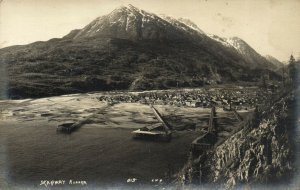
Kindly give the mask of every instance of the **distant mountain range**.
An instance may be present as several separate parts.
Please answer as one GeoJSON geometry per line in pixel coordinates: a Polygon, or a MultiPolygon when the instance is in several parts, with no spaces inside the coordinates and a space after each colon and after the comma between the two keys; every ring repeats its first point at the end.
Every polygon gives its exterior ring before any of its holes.
{"type": "Polygon", "coordinates": [[[237,37],[227,38],[222,38],[215,35],[209,35],[211,38],[217,41],[227,47],[231,48],[236,49],[237,52],[242,55],[247,62],[251,68],[264,68],[272,70],[276,70],[277,68],[282,66],[282,64],[278,60],[271,56],[262,57],[264,56],[262,56],[258,53],[249,45],[243,40],[237,37]]]}
{"type": "Polygon", "coordinates": [[[265,58],[279,69],[280,68],[281,68],[285,66],[283,62],[282,62],[270,55],[266,55],[265,58]]]}
{"type": "Polygon", "coordinates": [[[82,29],[74,30],[62,38],[58,38],[43,42],[36,42],[31,44],[0,49],[0,59],[2,65],[6,65],[8,76],[8,93],[11,98],[38,97],[101,90],[134,90],[157,89],[188,87],[198,87],[204,85],[244,81],[251,82],[258,82],[263,74],[269,74],[273,80],[281,77],[276,71],[280,64],[271,59],[266,59],[260,55],[244,41],[236,37],[227,39],[212,35],[205,34],[198,26],[188,19],[177,19],[167,16],[158,16],[130,5],[119,7],[108,14],[97,18],[82,29]]]}

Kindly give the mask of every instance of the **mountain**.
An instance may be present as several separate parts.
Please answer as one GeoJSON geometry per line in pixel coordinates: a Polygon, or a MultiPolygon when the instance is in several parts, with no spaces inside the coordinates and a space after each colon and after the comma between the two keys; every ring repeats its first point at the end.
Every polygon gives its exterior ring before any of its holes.
{"type": "Polygon", "coordinates": [[[177,19],[174,18],[170,16],[165,15],[161,15],[161,19],[162,18],[168,22],[175,27],[190,33],[191,34],[201,35],[205,35],[205,33],[194,23],[188,19],[181,18],[177,19]]]}
{"type": "Polygon", "coordinates": [[[194,23],[190,20],[186,18],[180,18],[177,20],[183,23],[187,26],[188,26],[193,29],[197,31],[202,34],[204,34],[204,32],[194,23]]]}
{"type": "Polygon", "coordinates": [[[233,48],[229,48],[208,36],[193,23],[185,19],[178,19],[161,17],[130,5],[119,7],[108,14],[97,18],[82,29],[73,30],[62,38],[57,38],[44,42],[35,42],[31,44],[0,49],[0,63],[7,71],[7,94],[12,98],[38,97],[103,90],[135,90],[177,88],[184,87],[197,87],[209,84],[240,82],[238,81],[256,82],[260,80],[262,74],[273,72],[268,69],[268,62],[257,62],[255,66],[251,61],[261,61],[248,58],[233,48]]]}
{"type": "Polygon", "coordinates": [[[270,55],[266,55],[265,58],[279,69],[280,68],[284,67],[284,63],[281,62],[272,56],[270,55]]]}
{"type": "Polygon", "coordinates": [[[72,37],[75,39],[98,36],[99,37],[110,37],[115,38],[136,40],[155,39],[182,39],[186,38],[183,31],[177,28],[174,28],[170,23],[154,14],[139,9],[131,5],[126,6],[122,6],[116,9],[109,14],[97,18],[81,30],[76,32],[78,33],[72,37]]]}
{"type": "Polygon", "coordinates": [[[263,68],[272,70],[276,70],[278,66],[275,62],[275,64],[271,61],[270,61],[266,58],[262,56],[258,53],[248,44],[243,40],[237,37],[225,38],[220,37],[215,35],[209,35],[210,37],[223,45],[224,47],[233,48],[241,55],[243,56],[246,61],[247,64],[250,64],[249,67],[254,68],[263,68]]]}

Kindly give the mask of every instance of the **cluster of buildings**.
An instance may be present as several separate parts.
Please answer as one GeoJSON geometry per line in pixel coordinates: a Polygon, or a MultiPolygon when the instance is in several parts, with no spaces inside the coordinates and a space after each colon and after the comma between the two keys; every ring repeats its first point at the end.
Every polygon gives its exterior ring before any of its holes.
{"type": "Polygon", "coordinates": [[[133,92],[128,92],[109,94],[104,94],[96,98],[100,101],[105,101],[111,103],[127,102],[128,103],[137,103],[159,105],[167,105],[193,107],[201,107],[205,108],[213,106],[222,107],[225,109],[245,109],[253,107],[266,99],[273,92],[264,90],[257,88],[246,88],[240,87],[238,88],[220,88],[184,90],[165,90],[155,91],[133,92]]]}

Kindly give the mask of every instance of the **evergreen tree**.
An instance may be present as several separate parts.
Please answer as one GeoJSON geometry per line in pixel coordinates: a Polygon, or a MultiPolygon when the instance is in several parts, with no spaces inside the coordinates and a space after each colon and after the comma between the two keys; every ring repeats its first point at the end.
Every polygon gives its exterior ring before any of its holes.
{"type": "Polygon", "coordinates": [[[290,57],[288,68],[289,72],[289,76],[293,84],[295,84],[298,72],[297,71],[295,60],[294,56],[292,54],[290,57]]]}

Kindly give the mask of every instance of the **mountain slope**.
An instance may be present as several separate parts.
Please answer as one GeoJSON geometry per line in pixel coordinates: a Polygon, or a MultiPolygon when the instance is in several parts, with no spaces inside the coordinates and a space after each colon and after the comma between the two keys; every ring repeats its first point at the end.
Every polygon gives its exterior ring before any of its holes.
{"type": "Polygon", "coordinates": [[[284,64],[272,56],[270,55],[266,55],[265,58],[279,69],[280,67],[281,69],[284,65],[284,64]]]}
{"type": "Polygon", "coordinates": [[[214,35],[209,35],[210,37],[220,43],[225,47],[229,48],[233,48],[241,55],[242,55],[245,60],[246,60],[247,64],[250,64],[249,67],[254,68],[261,68],[273,70],[276,70],[278,66],[264,57],[262,56],[258,53],[248,44],[243,40],[237,37],[227,38],[222,38],[218,36],[214,35]]]}
{"type": "Polygon", "coordinates": [[[190,21],[191,20],[181,18],[177,19],[174,18],[166,15],[161,15],[161,19],[162,18],[166,21],[170,23],[171,25],[192,35],[197,35],[202,36],[200,35],[205,35],[205,34],[197,25],[190,21]]]}
{"type": "Polygon", "coordinates": [[[122,6],[116,9],[109,14],[99,17],[93,21],[88,25],[78,32],[74,37],[74,39],[97,36],[118,38],[125,39],[137,40],[148,39],[160,39],[164,38],[169,39],[179,39],[184,37],[180,31],[175,31],[174,33],[174,28],[167,22],[163,19],[154,14],[141,10],[131,5],[127,6],[122,6]]]}
{"type": "Polygon", "coordinates": [[[178,87],[197,87],[207,84],[243,81],[258,81],[263,72],[268,72],[265,67],[252,69],[245,58],[234,49],[225,47],[203,33],[190,23],[186,25],[187,21],[172,19],[164,19],[156,15],[129,5],[117,8],[109,14],[99,17],[82,29],[72,31],[62,39],[52,39],[46,42],[36,42],[28,45],[11,47],[0,49],[0,63],[6,65],[8,76],[8,94],[12,98],[36,97],[101,90],[127,90],[160,89],[178,87]]]}
{"type": "Polygon", "coordinates": [[[241,54],[245,56],[246,60],[254,65],[254,66],[259,67],[259,66],[262,67],[268,68],[275,69],[274,65],[266,60],[264,57],[259,54],[243,40],[237,37],[232,37],[234,38],[229,38],[228,41],[231,45],[237,49],[241,54]]]}
{"type": "Polygon", "coordinates": [[[186,18],[180,18],[177,20],[183,23],[187,26],[188,26],[193,29],[197,31],[202,34],[204,34],[204,32],[194,23],[190,20],[186,18]]]}

